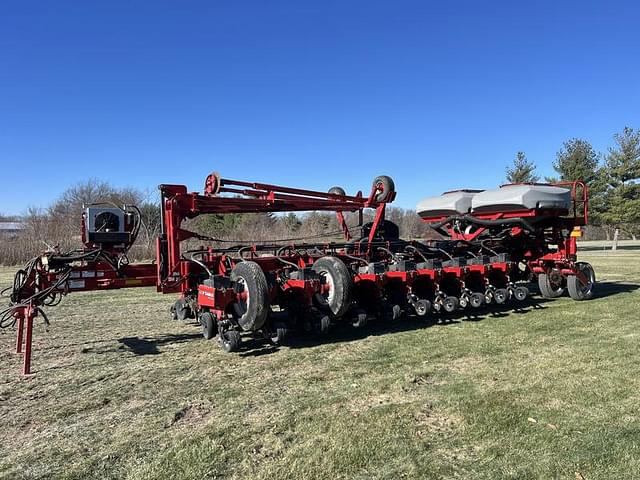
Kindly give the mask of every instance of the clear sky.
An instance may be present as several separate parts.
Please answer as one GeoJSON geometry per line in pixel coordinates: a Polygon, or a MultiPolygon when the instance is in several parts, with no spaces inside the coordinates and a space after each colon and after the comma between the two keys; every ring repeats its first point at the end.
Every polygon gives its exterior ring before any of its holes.
{"type": "Polygon", "coordinates": [[[552,174],[551,163],[563,140],[579,135],[603,152],[612,142],[611,135],[627,125],[640,128],[640,7],[638,2],[592,1],[299,1],[54,1],[4,0],[0,6],[0,213],[20,213],[28,206],[45,206],[68,186],[92,176],[116,185],[152,188],[161,183],[185,183],[193,190],[201,190],[206,173],[217,169],[225,177],[325,190],[337,183],[350,192],[369,189],[374,175],[389,174],[397,181],[397,206],[412,208],[421,197],[460,187],[490,188],[503,182],[505,167],[520,149],[539,166],[539,174],[552,174]]]}

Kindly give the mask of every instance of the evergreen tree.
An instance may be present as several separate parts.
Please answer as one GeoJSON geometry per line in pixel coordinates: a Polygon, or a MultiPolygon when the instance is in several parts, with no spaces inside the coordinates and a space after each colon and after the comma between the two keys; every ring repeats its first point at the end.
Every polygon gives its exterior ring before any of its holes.
{"type": "Polygon", "coordinates": [[[574,138],[564,142],[562,148],[557,152],[553,167],[559,175],[559,178],[546,178],[548,182],[553,183],[559,181],[585,181],[589,190],[589,210],[592,223],[598,224],[602,222],[602,214],[607,208],[604,193],[606,189],[606,177],[605,170],[599,166],[600,157],[588,141],[578,138],[574,138]]]}
{"type": "Polygon", "coordinates": [[[506,178],[508,183],[536,183],[540,178],[535,174],[536,165],[532,162],[528,161],[524,152],[518,151],[512,165],[512,166],[506,168],[506,178]]]}
{"type": "Polygon", "coordinates": [[[598,173],[598,166],[599,160],[598,155],[589,142],[578,138],[574,138],[564,142],[562,148],[557,152],[553,167],[559,175],[560,181],[574,181],[581,180],[589,184],[596,180],[598,173]]]}
{"type": "Polygon", "coordinates": [[[606,175],[608,186],[606,194],[607,210],[603,215],[603,219],[608,223],[635,237],[640,231],[640,186],[638,182],[640,178],[640,131],[626,126],[622,133],[615,134],[616,147],[610,148],[606,160],[606,175]]]}

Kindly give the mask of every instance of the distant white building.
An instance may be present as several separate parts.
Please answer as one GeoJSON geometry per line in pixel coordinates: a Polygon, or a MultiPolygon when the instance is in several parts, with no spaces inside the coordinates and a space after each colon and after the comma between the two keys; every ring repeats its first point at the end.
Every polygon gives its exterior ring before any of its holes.
{"type": "Polygon", "coordinates": [[[19,222],[0,221],[0,239],[6,239],[13,238],[19,234],[19,233],[25,229],[25,225],[23,223],[19,222]]]}

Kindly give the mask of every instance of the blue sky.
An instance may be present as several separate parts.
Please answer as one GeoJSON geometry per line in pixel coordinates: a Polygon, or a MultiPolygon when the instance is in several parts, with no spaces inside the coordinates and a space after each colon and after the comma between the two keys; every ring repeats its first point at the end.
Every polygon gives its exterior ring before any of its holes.
{"type": "Polygon", "coordinates": [[[640,128],[640,5],[630,2],[351,1],[54,2],[4,1],[0,7],[0,213],[19,213],[29,206],[45,206],[68,186],[93,176],[115,185],[154,189],[159,183],[184,183],[199,191],[208,172],[218,170],[226,177],[325,190],[336,183],[349,191],[368,190],[375,175],[390,174],[397,183],[397,206],[412,208],[421,197],[460,187],[489,188],[503,182],[505,167],[520,149],[538,164],[540,174],[552,174],[551,163],[563,141],[578,135],[603,152],[612,142],[612,135],[627,125],[640,128]]]}

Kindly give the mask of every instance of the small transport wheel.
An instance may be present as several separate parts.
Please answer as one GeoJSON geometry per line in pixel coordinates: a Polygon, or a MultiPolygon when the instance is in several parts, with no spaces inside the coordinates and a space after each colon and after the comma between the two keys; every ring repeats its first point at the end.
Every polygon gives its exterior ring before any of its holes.
{"type": "Polygon", "coordinates": [[[373,182],[373,186],[377,187],[380,191],[376,192],[374,199],[378,202],[386,202],[391,200],[395,191],[395,187],[394,182],[390,176],[382,175],[375,178],[373,182]]]}
{"type": "Polygon", "coordinates": [[[499,304],[505,304],[509,297],[508,289],[504,289],[500,288],[502,289],[496,289],[494,292],[494,298],[496,303],[499,304]]]}
{"type": "Polygon", "coordinates": [[[352,277],[346,265],[338,258],[330,256],[326,256],[319,259],[313,263],[312,268],[320,277],[323,287],[327,290],[314,294],[314,302],[321,308],[329,311],[335,317],[340,317],[344,315],[351,306],[351,302],[353,286],[352,277]]]}
{"type": "Polygon", "coordinates": [[[575,265],[576,270],[585,278],[583,280],[576,275],[569,275],[567,278],[567,288],[572,299],[578,301],[587,300],[593,297],[593,290],[596,280],[595,273],[592,266],[588,263],[584,262],[577,262],[575,265]]]}
{"type": "Polygon", "coordinates": [[[286,338],[288,334],[288,328],[286,324],[282,322],[276,322],[273,327],[273,329],[270,334],[270,341],[275,345],[282,345],[286,338]]]}
{"type": "Polygon", "coordinates": [[[564,294],[565,290],[563,279],[560,275],[554,275],[543,273],[538,275],[537,279],[540,292],[543,297],[548,299],[560,297],[564,294]]]}
{"type": "Polygon", "coordinates": [[[200,314],[200,322],[202,326],[202,334],[205,339],[210,339],[214,337],[217,333],[217,322],[215,317],[211,312],[205,311],[200,314]]]}
{"type": "Polygon", "coordinates": [[[239,332],[235,330],[227,330],[227,331],[220,333],[220,344],[223,350],[228,353],[234,352],[239,350],[240,345],[241,341],[241,337],[239,332]]]}
{"type": "Polygon", "coordinates": [[[525,287],[523,286],[519,286],[514,289],[513,293],[516,300],[521,301],[522,301],[526,300],[529,294],[529,290],[525,287]]]}
{"type": "Polygon", "coordinates": [[[430,300],[422,299],[415,302],[414,307],[415,311],[418,316],[424,316],[426,315],[430,312],[431,308],[431,304],[430,300]]]}
{"type": "Polygon", "coordinates": [[[471,294],[469,304],[474,308],[478,308],[482,306],[485,300],[485,295],[481,293],[476,292],[471,294]]]}
{"type": "Polygon", "coordinates": [[[341,187],[337,186],[334,186],[328,190],[328,193],[338,195],[344,196],[346,194],[345,190],[341,187]]]}
{"type": "Polygon", "coordinates": [[[235,283],[235,288],[237,293],[242,295],[241,299],[235,302],[232,307],[232,313],[240,326],[245,331],[256,331],[264,326],[269,310],[269,301],[267,281],[264,273],[261,268],[257,263],[250,261],[244,261],[236,264],[231,273],[230,279],[235,283]]]}
{"type": "Polygon", "coordinates": [[[443,305],[442,303],[443,308],[447,313],[451,313],[458,309],[460,303],[457,297],[447,296],[443,301],[443,305]]]}

